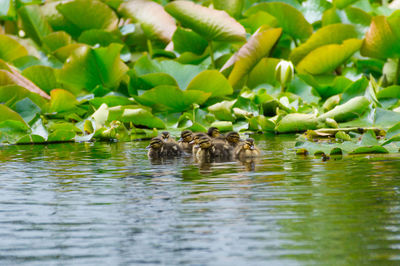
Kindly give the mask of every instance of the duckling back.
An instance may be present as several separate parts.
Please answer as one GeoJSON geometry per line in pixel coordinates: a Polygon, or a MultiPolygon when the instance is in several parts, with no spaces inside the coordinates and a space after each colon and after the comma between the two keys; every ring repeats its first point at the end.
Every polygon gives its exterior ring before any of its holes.
{"type": "Polygon", "coordinates": [[[172,142],[165,142],[161,150],[161,155],[162,157],[171,158],[178,157],[182,155],[182,151],[181,147],[177,144],[172,142]]]}
{"type": "Polygon", "coordinates": [[[254,143],[254,139],[250,138],[249,138],[235,148],[234,153],[235,158],[241,159],[246,158],[252,158],[260,156],[261,154],[260,150],[256,147],[254,143]]]}

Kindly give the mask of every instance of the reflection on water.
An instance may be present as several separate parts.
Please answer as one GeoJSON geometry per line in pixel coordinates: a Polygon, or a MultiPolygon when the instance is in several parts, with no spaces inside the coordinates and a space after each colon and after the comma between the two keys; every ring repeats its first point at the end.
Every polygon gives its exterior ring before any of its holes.
{"type": "Polygon", "coordinates": [[[0,265],[28,264],[33,265],[72,265],[95,264],[108,265],[147,264],[246,265],[283,265],[314,264],[321,265],[398,264],[400,259],[400,204],[399,189],[400,159],[397,155],[344,157],[340,160],[323,161],[319,158],[296,156],[292,150],[295,138],[284,136],[258,136],[257,143],[264,153],[260,159],[237,162],[221,162],[198,164],[190,157],[168,160],[148,161],[144,142],[128,143],[92,143],[0,147],[0,265]]]}

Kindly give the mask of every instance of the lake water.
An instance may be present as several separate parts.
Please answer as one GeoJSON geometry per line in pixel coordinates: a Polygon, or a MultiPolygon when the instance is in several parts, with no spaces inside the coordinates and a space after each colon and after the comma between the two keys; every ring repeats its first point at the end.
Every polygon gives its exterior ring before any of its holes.
{"type": "Polygon", "coordinates": [[[257,162],[233,162],[198,165],[188,158],[163,162],[151,162],[147,159],[145,147],[149,142],[115,143],[76,143],[46,145],[0,146],[0,265],[142,265],[331,265],[400,264],[400,155],[376,156],[367,155],[324,161],[320,158],[297,156],[292,149],[295,137],[291,136],[256,136],[257,144],[263,151],[263,157],[257,162]]]}

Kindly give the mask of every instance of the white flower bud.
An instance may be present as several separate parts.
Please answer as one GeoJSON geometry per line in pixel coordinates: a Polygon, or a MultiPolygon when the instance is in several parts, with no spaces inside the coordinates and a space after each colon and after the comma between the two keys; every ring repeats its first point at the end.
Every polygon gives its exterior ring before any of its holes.
{"type": "Polygon", "coordinates": [[[291,61],[281,60],[277,65],[275,71],[275,76],[277,81],[280,82],[281,86],[285,86],[287,84],[293,79],[294,75],[294,67],[291,61]]]}

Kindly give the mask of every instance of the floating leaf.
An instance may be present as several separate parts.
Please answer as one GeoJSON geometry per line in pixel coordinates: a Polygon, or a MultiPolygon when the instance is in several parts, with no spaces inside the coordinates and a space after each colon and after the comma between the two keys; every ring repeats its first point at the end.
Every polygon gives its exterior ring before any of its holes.
{"type": "Polygon", "coordinates": [[[76,134],[74,131],[70,130],[55,130],[55,131],[49,134],[48,137],[47,142],[66,142],[73,141],[74,138],[76,134]]]}
{"type": "Polygon", "coordinates": [[[75,108],[78,103],[74,95],[67,91],[62,89],[55,89],[51,91],[51,99],[50,103],[49,112],[61,112],[70,110],[74,108],[75,108]]]}
{"type": "Polygon", "coordinates": [[[208,43],[206,40],[196,33],[190,30],[178,27],[175,32],[172,38],[172,40],[174,44],[174,50],[180,53],[189,52],[191,52],[199,55],[203,54],[208,45],[208,43]]]}
{"type": "Polygon", "coordinates": [[[356,97],[351,99],[345,103],[341,105],[336,106],[334,109],[323,114],[318,117],[319,120],[322,121],[327,118],[332,118],[336,121],[339,122],[343,122],[351,120],[359,117],[367,110],[370,103],[366,97],[362,96],[358,96],[356,97]]]}
{"type": "Polygon", "coordinates": [[[309,114],[293,113],[285,116],[277,123],[275,130],[276,132],[281,133],[300,132],[305,131],[309,129],[316,129],[317,127],[317,123],[318,123],[316,118],[315,115],[309,114]]]}
{"type": "Polygon", "coordinates": [[[111,44],[112,43],[122,43],[122,42],[117,34],[109,32],[105,30],[101,29],[93,29],[89,30],[83,31],[79,38],[79,42],[87,44],[94,46],[94,45],[98,44],[101,46],[105,47],[111,44]]]}
{"type": "MultiPolygon", "coordinates": [[[[22,121],[16,120],[7,120],[3,121],[0,121],[0,142],[4,143],[5,142],[11,143],[15,143],[16,140],[25,135],[30,133],[30,130],[23,120],[22,121]]],[[[0,105],[0,109],[3,110],[2,105],[0,105]]],[[[0,115],[0,120],[1,118],[1,113],[0,115]]]]}
{"type": "Polygon", "coordinates": [[[34,40],[37,44],[41,45],[43,37],[44,37],[52,32],[52,30],[46,19],[42,14],[40,9],[38,5],[26,5],[18,9],[18,13],[20,18],[22,22],[22,28],[27,35],[34,40]]]}
{"type": "Polygon", "coordinates": [[[196,76],[188,85],[187,90],[197,90],[209,93],[211,93],[211,97],[220,97],[232,94],[233,90],[227,79],[217,70],[205,70],[196,76]]]}
{"type": "Polygon", "coordinates": [[[135,125],[140,126],[145,126],[149,128],[157,128],[161,129],[165,128],[165,126],[164,122],[160,119],[154,116],[148,111],[142,108],[138,108],[136,109],[125,109],[122,115],[121,120],[123,122],[131,122],[135,125]]]}
{"type": "Polygon", "coordinates": [[[175,86],[162,85],[147,91],[140,96],[134,96],[135,100],[143,105],[147,106],[151,106],[153,110],[160,111],[169,111],[173,112],[184,111],[190,109],[191,105],[195,103],[201,105],[210,97],[211,93],[207,93],[202,91],[195,90],[191,90],[183,91],[175,86]]]}
{"type": "Polygon", "coordinates": [[[395,85],[391,86],[384,88],[377,93],[377,97],[380,101],[380,99],[391,98],[395,98],[400,99],[400,86],[398,85],[395,85]]]}
{"type": "Polygon", "coordinates": [[[267,25],[273,28],[279,27],[279,23],[277,19],[273,16],[266,12],[262,11],[259,11],[255,13],[250,15],[245,19],[240,20],[241,24],[247,29],[250,29],[250,32],[253,33],[259,28],[264,25],[267,25]]]}
{"type": "Polygon", "coordinates": [[[352,84],[352,81],[347,78],[343,76],[329,75],[315,75],[315,76],[308,74],[299,74],[298,77],[314,88],[318,93],[321,97],[325,99],[329,97],[343,92],[344,89],[352,84]]]}
{"type": "Polygon", "coordinates": [[[308,54],[312,51],[319,47],[330,44],[341,44],[345,40],[357,37],[357,33],[355,28],[353,25],[345,24],[333,24],[321,28],[317,31],[304,43],[292,50],[290,56],[290,60],[296,65],[308,54]]]}
{"type": "Polygon", "coordinates": [[[262,26],[249,40],[246,44],[241,47],[236,56],[234,62],[234,66],[232,71],[229,76],[229,80],[230,84],[234,87],[238,84],[241,79],[251,71],[262,58],[268,56],[271,50],[280,37],[283,30],[279,28],[275,29],[266,29],[262,26]]]}
{"type": "Polygon", "coordinates": [[[216,10],[199,5],[189,1],[175,1],[165,5],[165,10],[182,23],[183,26],[191,29],[209,41],[223,41],[228,42],[245,41],[245,30],[242,25],[223,11],[216,10]]]}
{"type": "Polygon", "coordinates": [[[9,120],[13,120],[21,122],[24,124],[25,124],[24,120],[23,119],[20,115],[3,104],[0,104],[0,122],[6,121],[9,120]]]}
{"type": "Polygon", "coordinates": [[[57,83],[54,69],[50,67],[37,65],[38,66],[32,66],[27,68],[22,71],[22,75],[29,79],[30,80],[39,87],[47,93],[51,93],[49,92],[57,87],[57,83]]]}
{"type": "Polygon", "coordinates": [[[74,0],[66,2],[62,2],[57,5],[57,9],[70,23],[74,25],[82,32],[86,30],[95,29],[103,29],[111,31],[117,29],[118,18],[111,8],[110,8],[105,4],[100,1],[94,0],[74,0]]]}
{"type": "Polygon", "coordinates": [[[372,16],[368,13],[361,9],[350,6],[344,9],[345,12],[347,17],[351,23],[358,24],[365,26],[369,26],[372,20],[372,16]]]}
{"type": "Polygon", "coordinates": [[[253,68],[249,74],[247,82],[247,86],[250,88],[254,88],[261,84],[267,84],[276,85],[277,83],[275,76],[275,70],[277,65],[280,61],[279,59],[273,58],[262,58],[258,64],[253,68]]]}
{"type": "Polygon", "coordinates": [[[54,32],[47,35],[42,38],[41,40],[43,44],[48,50],[52,52],[60,48],[70,44],[72,40],[70,35],[63,31],[57,31],[59,32],[54,32]]]}
{"type": "Polygon", "coordinates": [[[133,101],[128,98],[123,96],[109,95],[108,96],[98,97],[96,97],[88,101],[97,109],[98,108],[104,103],[109,107],[112,107],[122,105],[132,105],[133,103],[133,101]]]}
{"type": "Polygon", "coordinates": [[[215,121],[209,126],[211,127],[215,127],[219,129],[219,131],[224,132],[234,131],[233,130],[233,126],[232,122],[228,121],[215,121]]]}
{"type": "Polygon", "coordinates": [[[28,134],[30,135],[26,135],[20,138],[16,141],[16,144],[30,144],[45,143],[46,141],[42,136],[33,134],[28,134]]]}
{"type": "Polygon", "coordinates": [[[358,1],[359,0],[334,0],[333,3],[336,8],[341,9],[342,9],[358,1]]]}
{"type": "Polygon", "coordinates": [[[400,58],[400,36],[396,37],[395,33],[394,33],[385,16],[377,16],[373,18],[369,29],[365,36],[363,44],[361,48],[361,55],[365,56],[383,59],[397,57],[395,58],[400,58]]]}
{"type": "Polygon", "coordinates": [[[208,111],[215,115],[215,116],[218,120],[233,121],[235,120],[235,118],[232,113],[232,108],[236,100],[232,100],[234,101],[224,101],[220,102],[208,107],[208,111]]]}
{"type": "Polygon", "coordinates": [[[226,12],[233,17],[238,18],[241,14],[244,4],[244,0],[213,0],[213,4],[215,9],[227,11],[226,12]]]}
{"type": "Polygon", "coordinates": [[[297,66],[297,70],[301,73],[309,73],[315,75],[331,72],[353,55],[356,51],[360,49],[362,42],[361,40],[353,39],[349,39],[344,41],[342,45],[334,44],[326,45],[319,47],[311,52],[301,60],[297,66]]]}
{"type": "Polygon", "coordinates": [[[253,14],[259,11],[263,11],[269,13],[277,19],[279,27],[281,27],[285,33],[289,34],[296,39],[304,40],[308,38],[312,33],[312,27],[310,23],[308,23],[301,12],[292,6],[288,4],[280,2],[271,2],[269,3],[261,3],[253,6],[245,12],[246,16],[253,14]]]}
{"type": "MultiPolygon", "coordinates": [[[[176,86],[178,85],[176,81],[173,77],[168,74],[164,73],[160,72],[162,73],[152,73],[146,74],[139,76],[131,76],[131,83],[133,87],[134,91],[141,90],[147,90],[151,89],[160,85],[167,85],[176,86]]],[[[131,93],[132,95],[136,95],[138,93],[131,93]]]]}
{"type": "Polygon", "coordinates": [[[20,115],[24,120],[27,123],[29,123],[36,115],[37,114],[41,112],[41,110],[33,101],[28,98],[24,98],[16,103],[15,105],[15,109],[20,115]]]}
{"type": "Polygon", "coordinates": [[[362,78],[354,82],[344,89],[343,95],[342,96],[341,103],[344,103],[353,98],[357,96],[361,96],[365,95],[366,88],[367,88],[369,83],[367,79],[364,77],[362,77],[362,78]]]}
{"type": "Polygon", "coordinates": [[[14,60],[23,56],[26,56],[28,53],[25,47],[19,43],[19,42],[8,36],[3,34],[0,34],[0,59],[2,59],[9,62],[14,60]]]}
{"type": "Polygon", "coordinates": [[[174,33],[176,29],[176,25],[174,19],[167,13],[165,11],[163,7],[155,2],[146,0],[131,0],[120,5],[119,12],[122,16],[133,19],[135,21],[140,23],[143,30],[147,36],[151,39],[159,39],[165,42],[170,42],[174,33]]]}
{"type": "Polygon", "coordinates": [[[122,45],[113,43],[109,47],[93,49],[86,47],[80,47],[71,57],[69,62],[65,63],[59,74],[59,81],[71,87],[77,91],[84,89],[93,90],[99,85],[100,85],[106,88],[113,88],[117,86],[128,69],[128,67],[124,64],[120,58],[120,50],[122,49],[122,45]]]}

